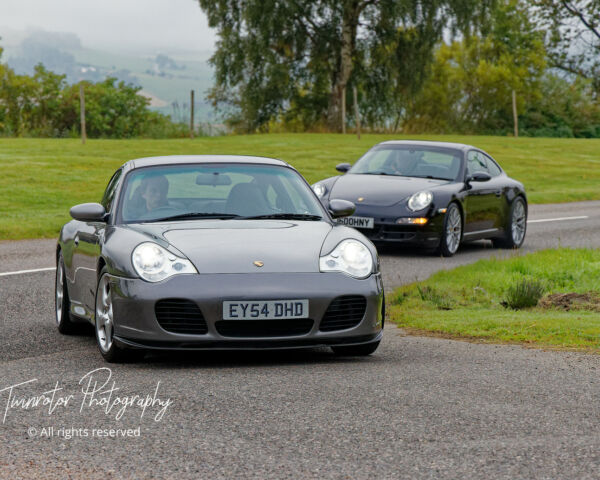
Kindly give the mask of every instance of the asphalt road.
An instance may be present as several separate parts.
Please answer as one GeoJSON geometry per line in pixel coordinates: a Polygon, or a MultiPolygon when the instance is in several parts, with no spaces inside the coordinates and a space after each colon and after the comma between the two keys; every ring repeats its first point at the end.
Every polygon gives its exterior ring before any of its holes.
{"type": "MultiPolygon", "coordinates": [[[[597,478],[600,467],[600,360],[598,356],[404,336],[400,330],[388,325],[381,347],[371,358],[339,359],[326,350],[279,353],[199,353],[148,355],[143,362],[110,366],[112,377],[102,389],[108,373],[102,361],[89,328],[72,337],[60,336],[53,325],[53,271],[8,275],[2,273],[53,266],[53,241],[0,242],[0,478],[509,478],[597,478]],[[58,388],[51,403],[44,405],[53,394],[41,394],[58,388]],[[136,402],[145,401],[150,398],[144,412],[136,402]],[[36,396],[38,405],[23,403],[36,396]],[[123,409],[127,397],[134,402],[123,409]]],[[[600,202],[532,207],[528,235],[522,253],[555,246],[600,246],[600,202]],[[587,218],[545,222],[540,220],[575,216],[587,218]]],[[[493,249],[487,241],[466,246],[452,259],[443,259],[413,251],[382,250],[382,265],[387,289],[425,277],[435,271],[495,255],[515,254],[493,249]]]]}

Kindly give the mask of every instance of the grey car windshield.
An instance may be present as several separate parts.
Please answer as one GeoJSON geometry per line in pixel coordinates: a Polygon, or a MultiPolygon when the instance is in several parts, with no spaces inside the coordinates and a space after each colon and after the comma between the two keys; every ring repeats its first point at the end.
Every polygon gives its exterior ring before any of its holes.
{"type": "Polygon", "coordinates": [[[256,217],[316,220],[322,218],[323,212],[317,200],[298,173],[289,168],[265,165],[229,164],[196,164],[152,167],[132,171],[127,177],[121,202],[121,220],[126,223],[204,218],[241,218],[256,217]]]}
{"type": "Polygon", "coordinates": [[[427,178],[435,178],[447,180],[455,180],[460,172],[462,152],[458,150],[431,147],[390,145],[372,149],[360,158],[348,172],[352,174],[369,174],[390,175],[427,178]]]}

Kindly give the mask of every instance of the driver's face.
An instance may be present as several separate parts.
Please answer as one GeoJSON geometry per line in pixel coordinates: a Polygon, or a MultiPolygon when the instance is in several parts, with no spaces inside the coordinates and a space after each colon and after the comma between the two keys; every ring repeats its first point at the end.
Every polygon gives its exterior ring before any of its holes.
{"type": "Polygon", "coordinates": [[[148,211],[150,211],[165,205],[166,193],[162,187],[159,182],[152,182],[151,180],[148,184],[142,196],[146,202],[146,207],[148,211]]]}

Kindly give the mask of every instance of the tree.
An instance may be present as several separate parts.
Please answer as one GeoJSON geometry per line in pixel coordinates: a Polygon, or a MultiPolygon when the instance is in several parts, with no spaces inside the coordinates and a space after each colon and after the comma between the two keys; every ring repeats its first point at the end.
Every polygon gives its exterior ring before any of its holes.
{"type": "MultiPolygon", "coordinates": [[[[250,132],[265,127],[269,121],[290,111],[301,111],[324,123],[333,131],[340,131],[342,93],[350,82],[354,71],[369,72],[370,66],[384,67],[374,63],[377,58],[376,49],[396,46],[400,48],[412,45],[397,41],[399,31],[420,30],[429,34],[432,45],[443,36],[444,29],[470,34],[474,26],[482,20],[492,0],[479,1],[473,0],[221,0],[199,0],[200,7],[206,11],[210,27],[217,29],[218,36],[217,49],[211,60],[216,69],[215,84],[210,96],[216,106],[225,106],[237,126],[250,132]]],[[[385,78],[394,67],[393,62],[387,62],[379,78],[385,78]]],[[[403,58],[401,50],[396,50],[397,57],[403,58]]]]}
{"type": "Polygon", "coordinates": [[[475,36],[449,45],[442,45],[438,50],[426,83],[406,121],[407,130],[446,132],[497,133],[509,130],[512,124],[511,105],[511,93],[514,89],[518,94],[519,111],[539,99],[541,78],[545,69],[545,52],[542,33],[533,29],[526,6],[518,0],[502,0],[494,10],[490,27],[484,37],[475,36]]]}
{"type": "Polygon", "coordinates": [[[591,81],[597,97],[600,96],[600,0],[533,0],[539,22],[548,32],[546,40],[551,65],[571,74],[578,75],[591,81]]]}

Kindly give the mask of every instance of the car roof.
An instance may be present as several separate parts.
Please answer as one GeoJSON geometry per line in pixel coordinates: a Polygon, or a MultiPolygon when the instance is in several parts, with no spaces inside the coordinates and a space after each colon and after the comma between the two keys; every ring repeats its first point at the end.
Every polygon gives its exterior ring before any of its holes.
{"type": "Polygon", "coordinates": [[[290,167],[287,163],[281,160],[264,157],[235,155],[170,155],[168,156],[159,156],[134,159],[127,162],[122,166],[126,169],[135,169],[145,167],[178,164],[216,163],[235,163],[273,165],[290,167]]]}
{"type": "Polygon", "coordinates": [[[393,140],[389,141],[385,141],[378,144],[375,146],[388,145],[405,145],[422,146],[424,147],[429,146],[446,148],[450,148],[462,150],[474,149],[477,148],[471,145],[449,142],[434,141],[402,140],[393,140]]]}

